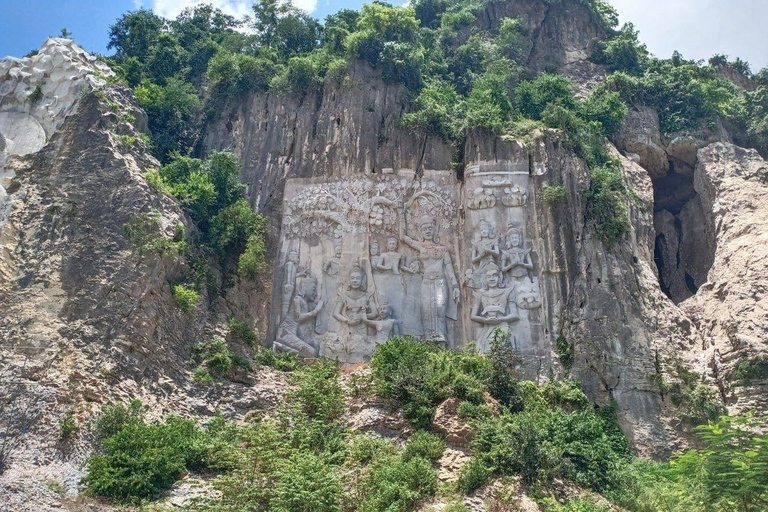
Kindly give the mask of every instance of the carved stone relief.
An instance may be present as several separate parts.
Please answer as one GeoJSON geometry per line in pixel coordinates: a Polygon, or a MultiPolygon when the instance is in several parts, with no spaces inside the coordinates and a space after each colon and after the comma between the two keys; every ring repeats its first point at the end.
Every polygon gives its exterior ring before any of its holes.
{"type": "Polygon", "coordinates": [[[464,238],[465,283],[472,293],[472,308],[465,316],[469,318],[463,331],[466,338],[476,341],[479,351],[488,352],[494,331],[498,328],[509,332],[511,343],[523,357],[539,353],[541,301],[535,253],[527,235],[531,210],[528,201],[528,171],[504,171],[497,164],[489,171],[484,171],[483,166],[472,168],[465,178],[465,203],[467,207],[464,238]],[[478,200],[493,195],[494,201],[478,200]]]}
{"type": "Polygon", "coordinates": [[[398,334],[435,338],[450,346],[454,343],[460,296],[460,285],[455,264],[458,220],[458,194],[455,179],[450,172],[428,171],[419,179],[409,170],[395,174],[330,182],[315,180],[290,180],[286,186],[280,259],[277,271],[281,308],[272,320],[279,325],[274,336],[275,348],[354,362],[369,359],[377,345],[398,334]],[[309,279],[315,286],[301,286],[302,279],[309,279]],[[289,336],[294,330],[299,341],[289,336]]]}
{"type": "Polygon", "coordinates": [[[449,347],[475,340],[480,350],[487,353],[496,328],[509,331],[511,342],[521,355],[539,357],[544,352],[538,259],[529,230],[533,207],[529,202],[528,171],[507,171],[496,162],[492,170],[484,172],[481,165],[469,170],[462,185],[451,172],[428,171],[420,178],[410,171],[331,181],[315,179],[289,180],[286,186],[280,258],[277,269],[275,298],[280,304],[273,315],[275,348],[352,362],[368,360],[377,346],[396,334],[435,339],[449,347]],[[463,194],[464,216],[460,212],[459,194],[463,194]]]}

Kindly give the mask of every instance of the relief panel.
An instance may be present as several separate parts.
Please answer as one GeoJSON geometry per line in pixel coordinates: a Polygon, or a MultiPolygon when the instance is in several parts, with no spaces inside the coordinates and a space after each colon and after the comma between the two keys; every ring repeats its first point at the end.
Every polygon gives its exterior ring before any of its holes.
{"type": "Polygon", "coordinates": [[[369,359],[376,346],[395,335],[410,335],[437,339],[448,346],[454,346],[459,316],[460,286],[455,256],[458,252],[458,188],[452,172],[428,171],[419,179],[410,170],[397,173],[329,182],[312,179],[289,180],[286,186],[281,243],[276,278],[281,308],[273,308],[274,343],[275,349],[295,352],[305,356],[337,358],[345,362],[357,362],[369,359]]]}

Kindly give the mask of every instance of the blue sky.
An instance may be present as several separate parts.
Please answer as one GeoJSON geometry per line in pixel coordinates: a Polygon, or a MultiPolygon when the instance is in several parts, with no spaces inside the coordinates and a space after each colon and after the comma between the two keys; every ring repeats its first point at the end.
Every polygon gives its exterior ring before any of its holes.
{"type": "MultiPolygon", "coordinates": [[[[686,58],[704,59],[716,53],[738,56],[750,62],[754,71],[768,65],[768,37],[765,33],[765,21],[768,17],[768,1],[762,0],[610,0],[622,16],[622,21],[633,21],[641,33],[641,38],[658,57],[669,57],[674,49],[679,49],[686,58]]],[[[57,35],[62,27],[66,27],[83,47],[92,52],[106,52],[108,28],[121,13],[143,5],[165,16],[174,16],[186,6],[196,3],[200,0],[0,0],[0,57],[8,55],[21,56],[42,44],[47,36],[57,35]]],[[[321,18],[344,7],[358,8],[364,0],[294,0],[295,4],[321,18]]],[[[208,0],[231,13],[246,13],[251,0],[208,0]]]]}

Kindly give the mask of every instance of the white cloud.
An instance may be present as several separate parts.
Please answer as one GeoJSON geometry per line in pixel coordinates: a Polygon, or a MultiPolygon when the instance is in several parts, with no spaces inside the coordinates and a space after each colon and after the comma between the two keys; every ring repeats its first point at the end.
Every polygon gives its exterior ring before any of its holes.
{"type": "Polygon", "coordinates": [[[640,32],[640,40],[648,45],[649,51],[662,58],[669,58],[674,50],[680,51],[684,57],[691,59],[707,59],[717,53],[730,55],[732,59],[737,56],[751,63],[754,71],[768,64],[768,38],[765,34],[765,21],[768,17],[768,2],[762,0],[609,0],[619,12],[622,22],[631,21],[640,32]]]}
{"type": "MultiPolygon", "coordinates": [[[[180,14],[186,8],[201,4],[211,4],[219,9],[226,14],[238,17],[252,13],[251,6],[255,0],[153,0],[153,9],[156,14],[168,18],[174,18],[180,14]]],[[[293,0],[293,4],[297,7],[309,13],[313,12],[316,9],[318,0],[293,0]]],[[[141,2],[141,0],[134,0],[134,2],[141,2]]]]}

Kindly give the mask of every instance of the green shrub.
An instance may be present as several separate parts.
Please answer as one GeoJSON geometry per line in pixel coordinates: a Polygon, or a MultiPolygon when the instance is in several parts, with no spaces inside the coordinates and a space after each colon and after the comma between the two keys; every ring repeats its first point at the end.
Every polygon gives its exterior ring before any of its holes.
{"type": "Polygon", "coordinates": [[[381,437],[375,434],[363,434],[354,437],[351,442],[349,453],[349,461],[358,466],[368,464],[376,458],[385,456],[396,455],[397,449],[392,440],[381,437]]]}
{"type": "Polygon", "coordinates": [[[428,428],[436,406],[445,399],[454,396],[480,405],[483,401],[483,389],[490,376],[491,370],[488,360],[472,351],[456,351],[442,350],[435,344],[428,342],[420,342],[410,338],[394,338],[387,343],[379,346],[371,361],[374,379],[378,392],[382,397],[394,399],[403,405],[405,416],[418,428],[428,428]]]}
{"type": "Polygon", "coordinates": [[[576,102],[573,96],[571,81],[566,77],[561,75],[543,74],[534,80],[520,82],[515,90],[516,105],[520,113],[525,117],[536,120],[540,120],[547,106],[551,104],[556,104],[569,110],[576,110],[576,102]]]}
{"type": "Polygon", "coordinates": [[[551,185],[543,187],[542,191],[542,200],[548,205],[553,206],[567,203],[568,197],[568,193],[564,186],[560,185],[551,185]]]}
{"type": "Polygon", "coordinates": [[[371,463],[370,472],[363,477],[360,487],[364,491],[359,503],[359,512],[405,512],[411,509],[418,501],[427,496],[434,494],[437,486],[437,474],[431,463],[424,458],[416,457],[406,461],[402,457],[392,456],[378,458],[371,463]]]}
{"type": "Polygon", "coordinates": [[[255,360],[259,365],[268,366],[284,372],[290,372],[294,371],[300,367],[300,362],[296,354],[284,352],[286,353],[275,354],[272,349],[262,348],[255,353],[255,360]]]}
{"type": "Polygon", "coordinates": [[[297,386],[287,396],[293,408],[300,412],[309,419],[316,420],[326,423],[335,421],[339,419],[344,409],[344,397],[339,378],[339,367],[336,362],[325,360],[321,360],[311,365],[303,367],[293,375],[292,381],[297,386]]]}
{"type": "Polygon", "coordinates": [[[638,32],[634,30],[634,26],[629,22],[623,26],[621,30],[616,32],[607,40],[597,42],[595,54],[593,56],[593,60],[598,63],[606,65],[613,71],[622,71],[635,75],[640,74],[647,63],[649,55],[646,46],[639,43],[638,38],[638,32]]]}
{"type": "Polygon", "coordinates": [[[193,359],[207,369],[211,375],[217,377],[229,374],[233,367],[233,356],[225,340],[219,337],[215,337],[211,341],[199,343],[194,350],[193,359]]]}
{"type": "Polygon", "coordinates": [[[95,432],[97,440],[102,440],[114,436],[127,425],[143,423],[146,410],[139,399],[133,399],[126,405],[121,404],[104,406],[95,424],[95,432]]]}
{"type": "Polygon", "coordinates": [[[492,410],[487,404],[479,405],[466,401],[459,402],[457,409],[457,415],[459,418],[478,421],[488,419],[494,414],[492,410]]]}
{"type": "Polygon", "coordinates": [[[557,352],[561,363],[566,373],[566,374],[570,373],[574,360],[575,345],[567,340],[563,334],[562,334],[557,338],[556,345],[557,352]]]}
{"type": "Polygon", "coordinates": [[[73,411],[69,411],[65,416],[65,417],[59,420],[60,434],[59,438],[62,442],[70,439],[79,431],[79,427],[74,417],[73,411]]]}
{"type": "Polygon", "coordinates": [[[576,498],[568,500],[564,505],[559,505],[553,508],[547,508],[553,512],[612,512],[613,509],[607,506],[601,505],[588,498],[576,498]]]}
{"type": "Polygon", "coordinates": [[[442,455],[445,449],[445,443],[435,435],[425,431],[421,430],[411,435],[406,444],[403,456],[403,460],[408,461],[414,458],[419,457],[432,461],[438,460],[442,455]]]}
{"type": "Polygon", "coordinates": [[[211,374],[208,368],[200,364],[193,372],[193,381],[195,384],[207,386],[215,383],[215,379],[211,374]]]}
{"type": "Polygon", "coordinates": [[[262,271],[264,267],[266,258],[266,244],[262,230],[260,225],[257,229],[258,232],[249,236],[246,243],[245,248],[238,261],[238,273],[242,278],[251,279],[255,279],[262,271]]]}
{"type": "Polygon", "coordinates": [[[593,228],[597,237],[610,247],[620,242],[629,231],[630,227],[627,208],[625,200],[626,189],[621,172],[608,166],[591,170],[591,182],[590,187],[585,194],[585,217],[593,228]]]}
{"type": "Polygon", "coordinates": [[[194,422],[170,416],[163,424],[147,425],[140,423],[128,423],[116,434],[103,440],[104,453],[93,457],[87,462],[88,474],[83,480],[90,494],[107,499],[119,504],[138,505],[156,497],[161,491],[170,487],[188,467],[196,467],[203,459],[205,447],[202,443],[202,432],[194,422]]]}
{"type": "Polygon", "coordinates": [[[274,491],[274,497],[270,503],[270,510],[282,512],[340,512],[340,499],[342,491],[342,484],[341,479],[332,466],[322,457],[309,454],[295,454],[281,469],[278,476],[278,482],[274,491]]]}
{"type": "Polygon", "coordinates": [[[468,495],[487,483],[492,473],[492,472],[484,463],[480,458],[473,457],[461,468],[457,482],[457,488],[462,493],[468,495]]]}
{"type": "Polygon", "coordinates": [[[37,84],[31,93],[29,94],[27,98],[31,105],[35,106],[34,105],[43,99],[44,96],[42,90],[41,84],[37,84]]]}
{"type": "Polygon", "coordinates": [[[234,339],[251,347],[255,347],[258,340],[256,332],[247,322],[235,318],[231,318],[228,323],[229,333],[234,339]]]}
{"type": "Polygon", "coordinates": [[[491,372],[487,387],[489,393],[503,405],[518,411],[521,405],[519,398],[518,386],[520,359],[511,344],[511,334],[507,331],[497,328],[492,335],[489,359],[491,364],[491,372]]]}
{"type": "Polygon", "coordinates": [[[185,313],[189,313],[196,310],[199,304],[200,298],[200,294],[195,290],[187,287],[181,284],[177,284],[172,286],[171,290],[178,307],[185,313]]]}
{"type": "Polygon", "coordinates": [[[755,357],[751,358],[746,358],[739,360],[734,369],[731,379],[737,381],[738,384],[751,385],[753,380],[764,380],[768,379],[768,357],[755,357]]]}
{"type": "Polygon", "coordinates": [[[166,237],[161,228],[161,213],[154,209],[151,213],[140,213],[130,222],[123,225],[122,230],[129,242],[134,248],[137,255],[141,257],[151,253],[155,253],[161,256],[179,256],[185,253],[187,248],[184,238],[184,233],[175,233],[173,238],[166,237]]]}

